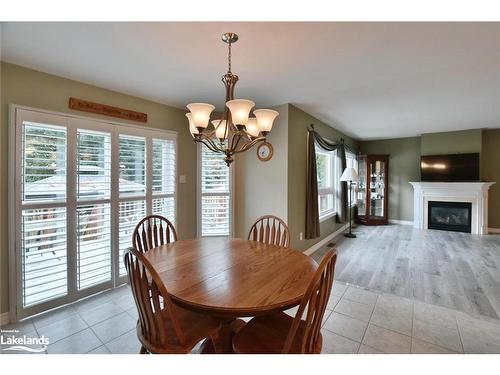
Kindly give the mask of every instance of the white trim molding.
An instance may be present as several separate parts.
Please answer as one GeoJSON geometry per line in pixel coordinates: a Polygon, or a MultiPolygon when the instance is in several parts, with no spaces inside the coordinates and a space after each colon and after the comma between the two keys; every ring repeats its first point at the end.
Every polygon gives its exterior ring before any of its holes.
{"type": "Polygon", "coordinates": [[[500,228],[488,228],[488,232],[492,234],[500,234],[500,228]]]}
{"type": "Polygon", "coordinates": [[[5,312],[0,314],[0,326],[2,326],[6,325],[10,323],[10,312],[5,312]]]}
{"type": "Polygon", "coordinates": [[[336,237],[346,230],[349,226],[350,225],[346,224],[344,225],[334,232],[328,235],[324,238],[303,252],[306,255],[311,255],[325,245],[334,238],[336,237]]]}
{"type": "Polygon", "coordinates": [[[404,225],[413,225],[413,221],[401,220],[397,220],[389,219],[389,223],[391,224],[404,225]]]}
{"type": "Polygon", "coordinates": [[[420,229],[428,229],[428,202],[433,201],[456,202],[470,202],[472,207],[471,220],[471,234],[488,234],[488,190],[495,182],[410,182],[414,189],[414,227],[420,229]]]}

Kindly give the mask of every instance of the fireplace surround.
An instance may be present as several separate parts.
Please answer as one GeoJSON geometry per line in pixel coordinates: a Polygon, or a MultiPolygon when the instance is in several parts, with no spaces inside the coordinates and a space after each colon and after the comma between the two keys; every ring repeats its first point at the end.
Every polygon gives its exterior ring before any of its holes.
{"type": "Polygon", "coordinates": [[[470,233],[475,234],[488,234],[488,190],[495,182],[410,182],[414,189],[414,219],[413,223],[414,227],[425,230],[429,229],[429,202],[441,202],[470,203],[471,207],[470,214],[470,233]]]}

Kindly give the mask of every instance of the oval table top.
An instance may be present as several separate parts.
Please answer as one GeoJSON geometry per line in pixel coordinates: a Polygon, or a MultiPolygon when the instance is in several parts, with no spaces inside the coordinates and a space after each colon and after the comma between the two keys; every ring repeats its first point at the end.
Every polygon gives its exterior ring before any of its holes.
{"type": "Polygon", "coordinates": [[[316,262],[310,257],[298,251],[282,247],[247,240],[218,237],[207,237],[198,239],[178,241],[149,250],[145,255],[159,275],[173,301],[185,308],[216,315],[237,317],[254,316],[276,310],[284,310],[299,304],[317,267],[316,262]]]}

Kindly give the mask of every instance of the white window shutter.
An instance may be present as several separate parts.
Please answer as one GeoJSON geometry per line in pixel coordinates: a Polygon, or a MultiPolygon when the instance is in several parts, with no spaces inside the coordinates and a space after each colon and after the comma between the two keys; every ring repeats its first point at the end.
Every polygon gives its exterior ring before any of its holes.
{"type": "Polygon", "coordinates": [[[201,189],[200,206],[201,236],[229,236],[231,231],[231,180],[230,169],[226,164],[224,160],[225,154],[212,152],[206,146],[202,145],[201,148],[200,191],[201,189]]]}

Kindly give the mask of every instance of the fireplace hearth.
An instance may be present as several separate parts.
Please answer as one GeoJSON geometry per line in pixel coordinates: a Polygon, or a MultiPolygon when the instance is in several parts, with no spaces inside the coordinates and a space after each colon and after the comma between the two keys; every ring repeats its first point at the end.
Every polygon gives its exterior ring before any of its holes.
{"type": "Polygon", "coordinates": [[[452,231],[471,233],[471,218],[472,204],[468,202],[458,202],[436,201],[428,201],[428,229],[432,229],[452,231]]]}

